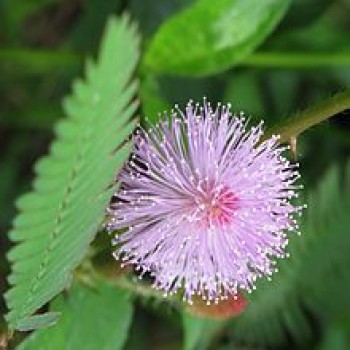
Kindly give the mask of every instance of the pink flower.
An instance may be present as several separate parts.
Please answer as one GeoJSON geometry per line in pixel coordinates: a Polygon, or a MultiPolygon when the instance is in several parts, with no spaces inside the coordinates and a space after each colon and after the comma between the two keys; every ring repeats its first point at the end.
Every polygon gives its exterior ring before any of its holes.
{"type": "Polygon", "coordinates": [[[276,268],[273,258],[286,256],[285,249],[288,242],[287,232],[298,229],[294,215],[302,209],[289,201],[297,196],[295,182],[299,176],[295,166],[281,155],[286,148],[279,146],[277,135],[261,143],[262,123],[247,130],[247,123],[244,117],[231,116],[230,107],[218,105],[214,111],[208,102],[202,105],[188,103],[184,114],[177,108],[154,128],[138,131],[135,136],[135,148],[132,157],[119,175],[120,189],[108,210],[110,217],[107,226],[109,230],[125,230],[115,236],[114,243],[117,247],[114,256],[124,264],[133,264],[142,274],[149,273],[154,277],[154,286],[168,294],[183,289],[184,299],[190,302],[195,293],[210,302],[236,295],[240,289],[251,291],[258,277],[270,276],[276,268]]]}

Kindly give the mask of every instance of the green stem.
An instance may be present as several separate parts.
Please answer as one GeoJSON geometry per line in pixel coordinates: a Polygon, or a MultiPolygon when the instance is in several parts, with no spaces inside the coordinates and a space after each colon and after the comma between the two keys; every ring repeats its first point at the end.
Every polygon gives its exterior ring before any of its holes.
{"type": "Polygon", "coordinates": [[[350,89],[337,94],[303,111],[298,113],[281,124],[277,125],[267,132],[264,138],[265,139],[274,134],[279,134],[281,137],[279,142],[288,142],[291,138],[296,137],[304,131],[313,126],[345,110],[350,108],[350,89]]]}
{"type": "Polygon", "coordinates": [[[49,70],[53,70],[59,68],[67,68],[67,66],[78,66],[82,61],[81,57],[75,54],[70,52],[47,50],[19,49],[0,49],[0,63],[8,65],[11,67],[15,64],[20,66],[31,72],[36,72],[41,73],[49,70]]]}
{"type": "MultiPolygon", "coordinates": [[[[126,291],[136,296],[142,297],[147,299],[152,298],[156,299],[160,301],[164,301],[164,295],[161,291],[157,290],[150,285],[144,282],[140,281],[132,281],[130,275],[126,274],[121,274],[118,276],[112,275],[110,276],[102,271],[97,269],[92,263],[89,259],[86,259],[75,272],[74,276],[80,281],[85,284],[90,286],[94,286],[98,281],[103,280],[108,283],[126,291]]],[[[166,297],[166,301],[171,303],[174,307],[179,307],[180,302],[177,295],[170,295],[166,297]]]]}
{"type": "MultiPolygon", "coordinates": [[[[280,68],[313,68],[339,66],[350,66],[350,53],[346,52],[342,53],[326,53],[278,52],[256,52],[244,59],[240,65],[267,68],[271,67],[280,68]]],[[[78,55],[74,53],[66,51],[41,50],[35,49],[20,49],[4,48],[0,50],[0,62],[8,64],[17,64],[22,66],[31,71],[40,72],[53,69],[70,66],[77,66],[82,62],[82,58],[78,55]]]]}
{"type": "MultiPolygon", "coordinates": [[[[139,281],[137,282],[133,282],[126,276],[121,276],[113,280],[109,279],[108,278],[108,282],[120,288],[138,296],[146,298],[154,298],[160,300],[164,300],[163,294],[160,291],[156,290],[149,285],[147,285],[144,283],[139,281]]],[[[169,299],[173,300],[175,299],[171,298],[169,299]]]]}
{"type": "Polygon", "coordinates": [[[288,53],[282,52],[257,52],[249,56],[242,61],[240,65],[267,68],[271,67],[276,68],[302,68],[308,69],[313,68],[341,66],[350,66],[350,53],[345,52],[343,53],[306,53],[292,52],[288,53]]]}

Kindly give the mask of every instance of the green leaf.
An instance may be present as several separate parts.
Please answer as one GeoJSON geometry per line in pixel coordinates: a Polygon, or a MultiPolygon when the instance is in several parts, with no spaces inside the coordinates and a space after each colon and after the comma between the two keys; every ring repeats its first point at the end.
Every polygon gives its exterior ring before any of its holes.
{"type": "Polygon", "coordinates": [[[48,349],[57,350],[83,349],[87,350],[104,349],[111,349],[116,350],[122,348],[127,336],[128,330],[132,317],[132,304],[128,294],[104,283],[99,283],[98,289],[94,290],[78,284],[73,287],[67,300],[62,296],[53,302],[52,309],[62,313],[61,319],[57,325],[46,329],[38,330],[31,334],[18,348],[20,350],[44,350],[48,349]]]}
{"type": "Polygon", "coordinates": [[[164,23],[151,41],[143,62],[146,68],[159,73],[169,73],[179,75],[202,76],[222,71],[237,63],[254,50],[266,37],[273,29],[282,17],[289,4],[290,0],[268,0],[264,1],[254,0],[198,0],[194,5],[187,8],[164,23]]]}
{"type": "Polygon", "coordinates": [[[309,128],[341,112],[350,108],[350,89],[337,94],[318,103],[302,112],[298,113],[270,129],[265,135],[264,138],[269,138],[273,134],[277,134],[281,135],[280,142],[287,142],[292,138],[297,136],[309,128]]]}
{"type": "Polygon", "coordinates": [[[184,350],[192,350],[199,349],[203,350],[207,348],[210,344],[217,332],[222,328],[226,321],[206,318],[198,318],[191,315],[183,311],[183,318],[184,340],[184,350]]]}
{"type": "Polygon", "coordinates": [[[79,80],[74,84],[72,96],[67,99],[64,106],[68,117],[57,124],[56,131],[56,139],[50,147],[50,154],[39,161],[35,166],[36,174],[32,192],[20,198],[17,203],[20,212],[14,221],[14,226],[8,237],[17,244],[9,251],[8,258],[12,263],[12,271],[9,277],[9,282],[12,286],[5,296],[9,310],[7,319],[11,328],[18,329],[26,319],[26,329],[36,328],[37,322],[30,323],[30,316],[67,286],[70,282],[72,271],[82,260],[103,219],[106,207],[115,189],[115,175],[129,155],[131,144],[126,141],[137,121],[132,119],[137,105],[134,101],[137,85],[130,80],[138,60],[138,39],[135,27],[125,17],[119,20],[112,19],[108,22],[97,64],[90,61],[87,67],[87,77],[85,82],[79,80]]]}
{"type": "Polygon", "coordinates": [[[35,315],[22,320],[18,324],[18,330],[23,331],[28,331],[33,329],[33,328],[37,329],[47,327],[55,324],[59,318],[60,314],[59,312],[48,312],[44,314],[35,315]]]}

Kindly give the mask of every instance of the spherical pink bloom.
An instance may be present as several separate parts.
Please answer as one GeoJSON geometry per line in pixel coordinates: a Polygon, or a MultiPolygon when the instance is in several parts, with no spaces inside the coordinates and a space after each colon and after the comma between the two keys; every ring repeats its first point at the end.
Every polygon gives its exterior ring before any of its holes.
{"type": "Polygon", "coordinates": [[[258,277],[271,275],[275,269],[273,258],[286,256],[285,249],[288,242],[287,232],[298,229],[294,215],[302,209],[289,201],[297,196],[295,182],[299,176],[295,166],[281,155],[286,148],[278,145],[278,136],[273,136],[265,141],[260,141],[263,134],[262,123],[247,130],[247,122],[243,116],[231,116],[230,107],[218,105],[214,111],[206,101],[202,106],[189,103],[184,114],[177,108],[170,116],[162,119],[157,126],[147,131],[139,130],[135,136],[135,148],[130,160],[118,176],[121,186],[108,211],[110,218],[107,226],[109,230],[123,230],[116,235],[114,243],[117,247],[114,256],[124,264],[133,264],[142,274],[149,273],[154,277],[154,286],[167,294],[182,290],[187,301],[191,302],[193,295],[198,294],[210,302],[236,295],[240,289],[251,291],[258,277]]]}

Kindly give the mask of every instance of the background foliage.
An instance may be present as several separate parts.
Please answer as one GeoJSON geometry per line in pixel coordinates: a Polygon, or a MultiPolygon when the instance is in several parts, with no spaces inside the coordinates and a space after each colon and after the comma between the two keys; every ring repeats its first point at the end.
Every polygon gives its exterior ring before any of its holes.
{"type": "MultiPolygon", "coordinates": [[[[328,101],[329,97],[348,88],[350,84],[349,2],[341,0],[271,0],[265,1],[247,0],[146,0],[33,0],[3,0],[0,4],[1,31],[0,36],[0,231],[0,288],[2,295],[14,283],[14,288],[1,300],[0,347],[8,343],[21,349],[74,349],[78,348],[127,349],[251,349],[272,348],[345,349],[350,348],[350,275],[349,271],[350,153],[349,91],[328,101]],[[301,222],[302,237],[292,237],[290,246],[291,258],[280,262],[279,271],[271,282],[261,281],[256,291],[248,297],[248,306],[240,316],[221,320],[202,317],[176,300],[164,300],[148,286],[147,281],[135,282],[131,271],[120,271],[110,255],[111,250],[106,232],[95,233],[103,217],[103,210],[113,189],[109,187],[116,171],[128,153],[127,146],[120,148],[134,126],[133,117],[146,116],[155,123],[159,113],[177,103],[183,105],[190,99],[201,100],[204,95],[211,101],[231,102],[235,111],[245,111],[255,121],[263,118],[270,130],[282,130],[287,138],[297,136],[296,151],[290,153],[290,158],[299,160],[304,186],[303,197],[309,206],[301,222]],[[74,171],[72,198],[61,226],[53,226],[54,209],[63,200],[58,195],[69,183],[65,176],[56,176],[74,171]],[[15,214],[15,197],[31,189],[34,161],[49,151],[51,155],[39,164],[33,192],[17,202],[22,214],[17,216],[11,240],[25,242],[12,249],[8,234],[15,214]],[[29,279],[41,272],[43,260],[48,267],[38,291],[30,301],[23,291],[30,287],[29,279]],[[74,84],[72,96],[62,109],[59,101],[70,92],[71,80],[85,75],[85,83],[74,84]],[[64,236],[58,245],[47,242],[45,232],[58,230],[64,236]],[[29,333],[19,332],[11,333],[4,317],[10,311],[7,317],[11,330],[39,328],[58,321],[56,325],[29,333]],[[298,136],[298,132],[329,116],[334,117],[298,136]],[[56,126],[56,142],[50,146],[55,124],[64,114],[68,116],[56,126]],[[84,74],[84,59],[87,55],[98,59],[88,65],[84,74]],[[138,47],[135,23],[139,25],[142,46],[138,47]],[[306,113],[297,113],[315,103],[319,105],[306,113]],[[139,96],[140,106],[131,103],[136,92],[139,96]],[[124,12],[131,14],[132,24],[123,16],[124,12]],[[49,246],[55,252],[47,257],[45,251],[49,246]],[[103,99],[93,104],[96,92],[103,99]],[[30,317],[40,307],[40,316],[30,317]],[[88,201],[103,193],[97,202],[88,201]],[[32,306],[19,311],[23,303],[32,306]],[[9,280],[10,266],[8,261],[14,262],[9,280]],[[139,80],[139,86],[128,83],[139,80]],[[133,72],[139,56],[138,69],[133,72]],[[22,233],[17,230],[24,225],[22,233]]],[[[212,317],[212,310],[201,311],[212,317]]]]}

